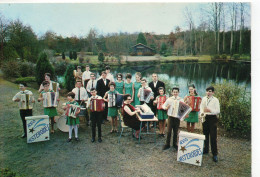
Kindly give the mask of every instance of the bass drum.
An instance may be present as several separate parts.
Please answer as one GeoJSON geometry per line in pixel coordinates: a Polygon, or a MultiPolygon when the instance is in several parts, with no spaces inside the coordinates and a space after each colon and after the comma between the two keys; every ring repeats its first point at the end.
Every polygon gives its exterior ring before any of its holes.
{"type": "Polygon", "coordinates": [[[61,115],[57,121],[57,127],[63,132],[69,132],[69,127],[66,123],[67,120],[66,115],[62,115],[62,117],[61,115]]]}

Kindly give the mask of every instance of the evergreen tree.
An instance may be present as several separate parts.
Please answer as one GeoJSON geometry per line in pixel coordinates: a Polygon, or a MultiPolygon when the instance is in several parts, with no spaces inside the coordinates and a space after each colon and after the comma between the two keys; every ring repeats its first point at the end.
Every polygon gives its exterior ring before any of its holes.
{"type": "Polygon", "coordinates": [[[139,33],[137,40],[137,44],[140,43],[145,44],[143,45],[147,45],[147,42],[145,37],[143,33],[139,33]]]}
{"type": "Polygon", "coordinates": [[[65,76],[65,88],[69,91],[71,91],[75,86],[75,81],[73,73],[75,66],[71,64],[67,66],[64,76],[65,76]]]}
{"type": "Polygon", "coordinates": [[[51,80],[54,76],[54,72],[55,74],[53,66],[51,65],[47,57],[47,55],[44,51],[43,53],[41,53],[38,60],[36,64],[36,80],[39,85],[44,81],[44,74],[46,73],[50,73],[52,77],[51,80]]]}
{"type": "Polygon", "coordinates": [[[69,51],[69,57],[71,61],[73,58],[73,56],[72,51],[69,51]]]}
{"type": "Polygon", "coordinates": [[[103,63],[103,62],[105,58],[103,52],[101,52],[98,54],[98,58],[99,62],[103,63]]]}
{"type": "Polygon", "coordinates": [[[62,52],[62,59],[65,60],[65,54],[66,53],[62,52]]]}
{"type": "Polygon", "coordinates": [[[165,43],[163,42],[161,46],[160,53],[161,55],[165,55],[167,51],[167,47],[165,43]]]}
{"type": "Polygon", "coordinates": [[[76,60],[77,58],[77,52],[75,51],[73,51],[73,59],[76,60]]]}

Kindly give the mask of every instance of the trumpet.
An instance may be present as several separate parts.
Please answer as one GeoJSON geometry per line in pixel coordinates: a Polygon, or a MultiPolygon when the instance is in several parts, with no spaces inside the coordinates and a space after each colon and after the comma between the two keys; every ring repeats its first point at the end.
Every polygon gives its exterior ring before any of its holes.
{"type": "Polygon", "coordinates": [[[201,112],[200,111],[199,117],[202,123],[205,121],[205,116],[206,118],[207,113],[201,112]]]}

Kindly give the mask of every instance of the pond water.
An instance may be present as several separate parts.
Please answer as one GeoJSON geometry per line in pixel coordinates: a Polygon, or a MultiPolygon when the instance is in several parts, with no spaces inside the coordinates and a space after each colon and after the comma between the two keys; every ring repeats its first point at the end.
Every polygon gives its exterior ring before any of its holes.
{"type": "MultiPolygon", "coordinates": [[[[150,81],[152,80],[151,75],[153,73],[157,73],[160,80],[164,81],[167,85],[168,91],[173,84],[178,84],[180,88],[180,96],[183,97],[188,94],[188,84],[193,83],[195,84],[198,94],[202,96],[205,95],[205,88],[213,83],[221,83],[225,81],[232,82],[240,86],[244,86],[247,92],[251,92],[251,64],[244,63],[226,62],[199,63],[196,62],[192,63],[178,63],[156,64],[149,64],[137,66],[123,66],[110,69],[115,78],[117,73],[122,73],[124,78],[125,78],[126,73],[131,73],[133,83],[135,80],[135,72],[141,72],[143,77],[150,81]]],[[[100,70],[90,70],[96,74],[100,73],[100,70]]],[[[58,77],[59,81],[63,83],[63,77],[58,77]]]]}

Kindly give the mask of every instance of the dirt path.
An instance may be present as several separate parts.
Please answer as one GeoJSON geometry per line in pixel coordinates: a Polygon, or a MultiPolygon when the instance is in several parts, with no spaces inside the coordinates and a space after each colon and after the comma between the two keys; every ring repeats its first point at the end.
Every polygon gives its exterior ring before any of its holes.
{"type": "MultiPolygon", "coordinates": [[[[110,126],[108,122],[102,126],[103,143],[91,143],[91,128],[81,124],[79,131],[80,142],[67,143],[68,133],[64,133],[58,130],[51,137],[50,141],[42,142],[31,144],[27,144],[25,139],[21,139],[22,130],[22,126],[17,105],[11,101],[12,97],[19,91],[17,85],[11,83],[0,79],[0,91],[1,95],[0,100],[0,126],[1,130],[0,137],[0,168],[9,168],[14,172],[20,175],[29,176],[104,176],[164,176],[251,176],[251,141],[240,139],[235,139],[218,136],[219,159],[218,163],[213,162],[211,154],[203,156],[202,166],[200,167],[178,162],[176,161],[177,157],[176,151],[171,148],[165,151],[161,150],[165,140],[164,138],[157,138],[157,143],[151,143],[153,137],[148,136],[144,136],[140,145],[132,137],[129,132],[124,133],[120,144],[117,143],[118,138],[117,134],[109,134],[110,126]]],[[[34,108],[33,114],[38,115],[43,114],[43,109],[38,102],[34,108]]],[[[37,91],[31,89],[37,98],[37,91]]]]}

